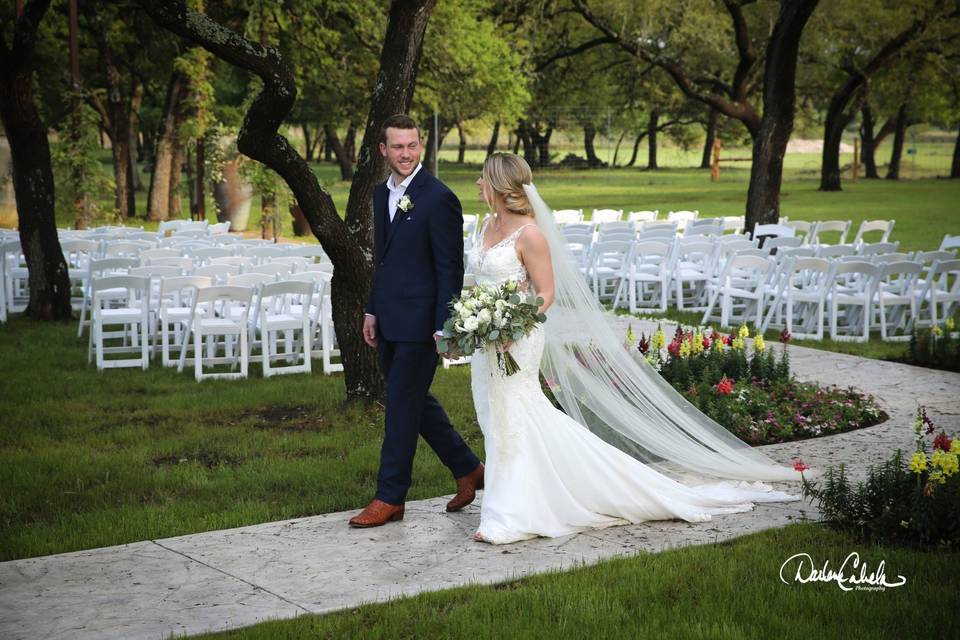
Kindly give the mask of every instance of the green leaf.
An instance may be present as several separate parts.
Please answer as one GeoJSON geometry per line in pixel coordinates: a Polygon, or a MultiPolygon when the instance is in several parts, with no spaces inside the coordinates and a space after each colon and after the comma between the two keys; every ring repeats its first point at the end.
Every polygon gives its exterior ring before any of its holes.
{"type": "Polygon", "coordinates": [[[499,330],[493,329],[488,335],[488,340],[496,340],[500,335],[500,334],[499,330]]]}

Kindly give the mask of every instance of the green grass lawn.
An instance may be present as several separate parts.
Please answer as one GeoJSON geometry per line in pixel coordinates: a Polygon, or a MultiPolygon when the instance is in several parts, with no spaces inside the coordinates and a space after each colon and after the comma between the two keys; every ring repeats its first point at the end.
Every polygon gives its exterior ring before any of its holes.
{"type": "MultiPolygon", "coordinates": [[[[247,380],[195,382],[190,371],[179,374],[154,362],[149,371],[115,369],[99,374],[85,360],[86,337],[77,339],[75,325],[35,325],[18,316],[0,330],[0,404],[3,408],[0,449],[0,561],[363,507],[373,497],[382,432],[382,411],[345,405],[342,376],[292,375],[263,379],[256,364],[247,380]]],[[[469,369],[439,370],[433,389],[476,454],[484,453],[469,391],[469,369]]],[[[409,499],[427,498],[456,491],[451,475],[427,446],[420,445],[409,499]]]]}
{"type": "MultiPolygon", "coordinates": [[[[467,586],[328,614],[271,622],[202,638],[249,640],[324,638],[620,638],[629,639],[653,637],[699,640],[706,638],[773,638],[807,640],[811,638],[957,638],[960,628],[954,613],[960,581],[956,568],[960,553],[932,553],[885,546],[856,544],[849,536],[809,522],[761,532],[725,542],[607,561],[562,573],[555,572],[488,586],[467,586]],[[808,552],[819,570],[827,560],[836,571],[850,553],[856,551],[871,573],[883,562],[888,584],[905,577],[905,585],[883,591],[842,591],[835,582],[781,583],[780,566],[795,553],[808,552]]],[[[848,567],[842,575],[860,574],[848,567]]]]}

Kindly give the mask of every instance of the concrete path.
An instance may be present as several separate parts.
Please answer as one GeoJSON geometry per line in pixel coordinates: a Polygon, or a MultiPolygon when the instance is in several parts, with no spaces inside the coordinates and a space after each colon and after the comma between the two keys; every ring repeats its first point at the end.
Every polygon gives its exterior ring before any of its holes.
{"type": "MultiPolygon", "coordinates": [[[[472,505],[457,515],[444,513],[445,497],[407,503],[406,520],[376,529],[354,530],[345,525],[352,511],[65,554],[0,563],[0,639],[162,638],[245,626],[268,619],[326,612],[415,593],[474,583],[493,583],[541,572],[592,563],[606,558],[708,543],[818,517],[818,511],[807,502],[760,504],[752,512],[719,516],[710,522],[656,521],[552,539],[540,539],[504,546],[489,546],[469,539],[479,522],[479,506],[472,505]]],[[[857,388],[875,395],[892,418],[888,422],[868,429],[808,441],[762,447],[763,452],[786,465],[796,456],[819,468],[846,462],[853,478],[863,477],[867,466],[887,458],[895,448],[912,449],[911,423],[918,402],[926,405],[937,424],[954,433],[960,429],[960,375],[796,347],[791,347],[792,366],[798,378],[857,388]]],[[[798,483],[772,483],[775,487],[799,495],[798,483]]],[[[650,331],[651,325],[633,320],[634,331],[650,331]]]]}

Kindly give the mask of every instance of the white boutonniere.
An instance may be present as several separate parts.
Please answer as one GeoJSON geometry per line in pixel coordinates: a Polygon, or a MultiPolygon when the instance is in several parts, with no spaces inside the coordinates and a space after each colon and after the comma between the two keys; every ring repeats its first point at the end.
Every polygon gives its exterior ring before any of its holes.
{"type": "Polygon", "coordinates": [[[414,207],[414,203],[411,198],[407,195],[403,195],[400,199],[397,206],[401,210],[406,213],[414,207]]]}

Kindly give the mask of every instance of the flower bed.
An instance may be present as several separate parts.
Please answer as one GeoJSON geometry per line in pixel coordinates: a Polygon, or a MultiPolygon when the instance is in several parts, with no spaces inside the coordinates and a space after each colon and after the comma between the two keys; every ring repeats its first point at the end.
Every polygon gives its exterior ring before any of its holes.
{"type": "MultiPolygon", "coordinates": [[[[933,438],[931,455],[926,454],[926,437],[934,434],[935,428],[925,409],[919,407],[914,424],[915,448],[907,464],[900,450],[890,459],[876,467],[869,467],[867,480],[852,487],[846,477],[844,465],[829,468],[819,485],[803,478],[803,496],[817,502],[824,519],[837,528],[853,531],[861,540],[904,543],[917,546],[956,547],[960,542],[960,441],[950,437],[943,430],[933,438]]],[[[795,468],[802,473],[806,465],[795,468]]]]}
{"type": "Polygon", "coordinates": [[[928,329],[913,331],[908,345],[906,357],[898,361],[909,364],[950,371],[960,372],[960,338],[954,330],[956,322],[951,318],[946,320],[943,327],[938,325],[928,329]]]}
{"type": "Polygon", "coordinates": [[[791,375],[788,350],[789,334],[782,332],[779,358],[772,347],[768,347],[759,334],[754,337],[752,353],[748,352],[745,340],[750,335],[747,326],[741,326],[737,332],[725,336],[712,330],[696,330],[679,327],[668,345],[661,327],[651,336],[642,335],[638,342],[630,330],[626,340],[632,349],[634,344],[644,358],[676,389],[698,408],[746,442],[758,445],[803,439],[847,431],[880,423],[888,418],[872,396],[863,394],[852,388],[827,387],[798,381],[791,375]]]}

